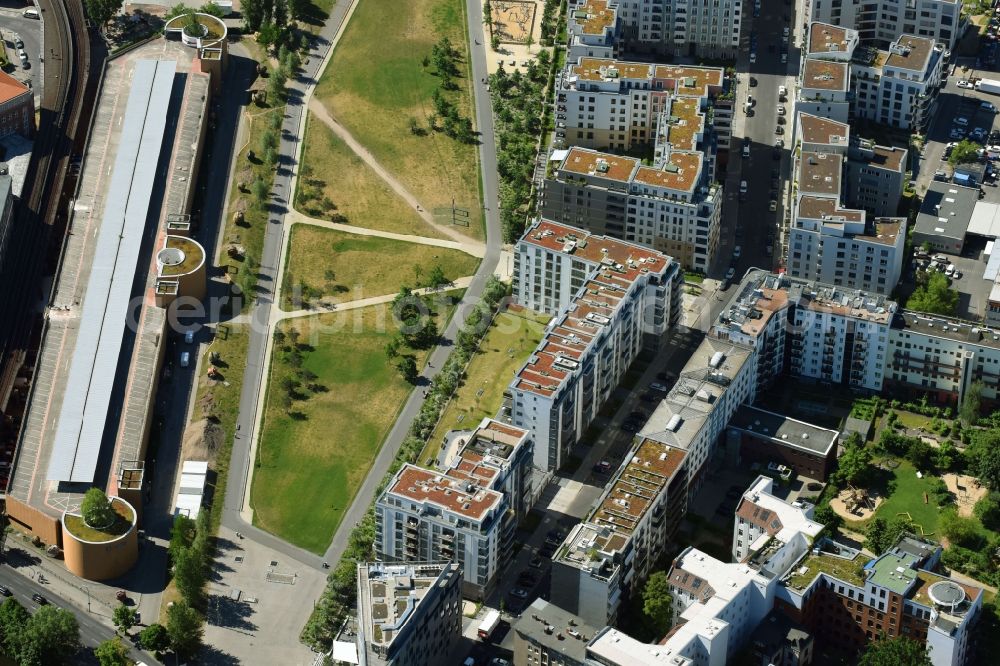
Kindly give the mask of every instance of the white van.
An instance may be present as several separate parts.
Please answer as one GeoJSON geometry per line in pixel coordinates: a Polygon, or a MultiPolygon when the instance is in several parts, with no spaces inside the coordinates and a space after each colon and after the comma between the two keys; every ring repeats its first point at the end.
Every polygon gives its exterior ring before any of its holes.
{"type": "Polygon", "coordinates": [[[28,8],[23,11],[22,14],[23,17],[31,19],[40,19],[40,15],[38,10],[34,8],[28,8]]]}
{"type": "Polygon", "coordinates": [[[190,353],[186,351],[181,353],[180,358],[180,367],[188,367],[190,363],[190,353]]]}

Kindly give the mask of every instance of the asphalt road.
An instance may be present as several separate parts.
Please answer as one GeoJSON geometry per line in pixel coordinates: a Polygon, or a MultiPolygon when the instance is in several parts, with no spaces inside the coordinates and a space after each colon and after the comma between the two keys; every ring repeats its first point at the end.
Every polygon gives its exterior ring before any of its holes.
{"type": "Polygon", "coordinates": [[[41,36],[42,21],[24,18],[20,12],[28,6],[21,3],[8,3],[0,6],[0,22],[4,30],[4,36],[8,39],[7,52],[14,69],[11,73],[18,80],[30,79],[34,91],[37,96],[41,94],[42,51],[41,36]],[[25,70],[17,57],[12,38],[13,33],[17,33],[24,42],[24,49],[28,58],[29,67],[25,70]]]}
{"type": "MultiPolygon", "coordinates": [[[[87,648],[94,648],[115,635],[113,631],[104,625],[88,612],[78,609],[69,602],[55,594],[48,586],[39,584],[5,563],[0,568],[0,584],[11,590],[12,596],[32,614],[41,606],[31,599],[32,594],[39,594],[46,598],[49,603],[72,612],[79,623],[81,643],[87,648]]],[[[160,663],[150,655],[133,647],[129,655],[132,659],[150,664],[160,663]]],[[[81,653],[73,663],[97,663],[91,654],[81,653]]]]}
{"type": "Polygon", "coordinates": [[[779,223],[783,214],[782,197],[777,196],[778,209],[775,213],[768,210],[771,198],[771,171],[779,168],[781,181],[778,194],[786,186],[791,166],[790,152],[786,146],[790,143],[792,106],[790,100],[784,103],[786,114],[783,135],[776,134],[779,85],[784,85],[791,93],[799,59],[798,50],[790,40],[782,39],[782,28],[794,25],[794,5],[784,0],[763,0],[759,18],[752,18],[752,3],[747,3],[748,27],[743,32],[737,64],[737,106],[729,168],[726,174],[722,240],[714,275],[721,278],[732,265],[736,282],[751,267],[771,268],[777,261],[780,250],[775,246],[772,258],[765,253],[767,233],[774,230],[777,245],[779,223]],[[775,139],[784,138],[786,144],[780,161],[774,161],[772,155],[775,139]],[[750,158],[742,158],[742,147],[745,137],[750,139],[750,158]],[[749,93],[755,100],[750,116],[745,115],[745,103],[749,93]],[[788,45],[788,64],[780,63],[782,42],[788,45]],[[756,62],[748,62],[753,37],[756,36],[756,62]],[[747,180],[748,190],[745,200],[740,200],[740,182],[747,180]],[[737,244],[741,249],[740,258],[733,258],[733,249],[737,244]],[[757,86],[749,86],[751,77],[757,81],[757,86]]]}

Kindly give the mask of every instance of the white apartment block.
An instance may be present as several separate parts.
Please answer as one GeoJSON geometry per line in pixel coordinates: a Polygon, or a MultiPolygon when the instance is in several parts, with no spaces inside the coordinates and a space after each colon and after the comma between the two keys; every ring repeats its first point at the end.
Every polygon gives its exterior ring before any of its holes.
{"type": "Polygon", "coordinates": [[[877,217],[892,217],[897,216],[906,178],[908,152],[905,148],[880,146],[869,140],[856,140],[851,143],[845,181],[845,201],[847,205],[864,209],[869,215],[877,217]]]}
{"type": "Polygon", "coordinates": [[[849,120],[851,109],[850,94],[850,64],[845,62],[812,56],[804,58],[795,98],[794,114],[804,113],[845,123],[849,120]]]}
{"type": "Polygon", "coordinates": [[[497,576],[510,557],[516,524],[529,509],[532,443],[526,430],[486,419],[468,437],[445,473],[408,464],[398,471],[376,502],[376,551],[380,560],[386,562],[452,561],[461,564],[464,577],[464,595],[474,598],[485,598],[494,588],[497,576]]]}
{"type": "Polygon", "coordinates": [[[616,3],[612,0],[574,0],[569,3],[567,26],[568,32],[568,41],[567,60],[572,63],[583,57],[592,58],[613,58],[617,55],[620,24],[618,20],[616,3]]]}
{"type": "Polygon", "coordinates": [[[721,186],[712,183],[702,153],[671,151],[658,166],[646,166],[636,159],[574,147],[558,154],[563,157],[546,180],[539,202],[541,214],[546,218],[590,231],[644,244],[673,257],[685,267],[707,272],[718,247],[722,201],[721,186]]]}
{"type": "Polygon", "coordinates": [[[682,279],[679,265],[668,256],[648,248],[542,219],[533,224],[515,246],[513,294],[519,303],[531,309],[556,315],[535,352],[518,372],[510,384],[513,423],[530,431],[535,445],[535,465],[546,471],[561,467],[569,451],[597,415],[639,353],[646,347],[657,348],[666,332],[679,321],[682,279]]]}
{"type": "Polygon", "coordinates": [[[686,510],[688,498],[697,488],[736,408],[756,397],[756,375],[751,348],[706,337],[682,371],[680,377],[637,436],[639,442],[616,473],[587,519],[571,531],[554,558],[552,578],[552,602],[584,618],[589,624],[597,626],[613,622],[623,596],[631,593],[647,578],[658,558],[665,552],[686,510]]]}
{"type": "Polygon", "coordinates": [[[789,254],[786,264],[789,276],[887,295],[893,290],[901,275],[905,240],[905,218],[877,218],[867,221],[865,210],[842,209],[835,199],[820,197],[806,196],[799,199],[794,222],[789,234],[789,254]]]}
{"type": "Polygon", "coordinates": [[[677,119],[671,126],[670,142],[675,150],[714,152],[706,139],[705,115],[711,98],[723,91],[724,71],[720,68],[652,64],[601,58],[582,57],[568,63],[556,82],[556,120],[558,130],[565,134],[564,144],[627,152],[633,145],[652,145],[656,140],[656,129],[664,111],[670,111],[667,117],[677,119]]]}
{"type": "Polygon", "coordinates": [[[962,3],[957,0],[810,0],[806,5],[805,23],[816,21],[856,30],[861,41],[888,44],[901,34],[911,34],[928,38],[945,44],[951,50],[961,35],[964,24],[961,18],[962,3]]]}
{"type": "Polygon", "coordinates": [[[758,352],[757,365],[771,368],[771,379],[779,358],[783,358],[781,371],[796,376],[852,386],[874,392],[882,390],[887,361],[890,357],[889,329],[898,304],[879,295],[757,271],[748,274],[728,305],[720,314],[711,334],[721,339],[746,342],[748,338],[763,338],[764,342],[753,345],[758,352]],[[761,363],[760,352],[774,354],[773,364],[761,363]],[[783,326],[785,330],[783,337],[776,331],[783,326]]]}
{"type": "Polygon", "coordinates": [[[677,56],[696,56],[716,58],[734,58],[738,49],[742,23],[742,0],[618,0],[619,16],[622,23],[622,37],[629,50],[650,51],[677,56]]]}
{"type": "Polygon", "coordinates": [[[851,65],[854,97],[853,116],[894,127],[922,132],[926,129],[936,109],[938,93],[943,83],[944,60],[943,47],[930,38],[904,34],[894,40],[887,50],[868,48],[857,49],[851,65]]]}
{"type": "Polygon", "coordinates": [[[774,479],[761,475],[751,485],[743,495],[736,509],[733,530],[732,553],[735,562],[743,562],[753,553],[760,551],[769,539],[773,538],[785,543],[790,542],[799,531],[812,541],[825,526],[812,520],[814,506],[803,502],[789,503],[773,495],[774,479]]]}
{"type": "Polygon", "coordinates": [[[419,666],[436,663],[440,655],[450,653],[462,638],[462,571],[459,565],[447,562],[406,564],[360,563],[357,569],[357,662],[361,666],[419,666]]]}
{"type": "Polygon", "coordinates": [[[891,294],[901,275],[906,232],[905,219],[892,217],[869,218],[865,210],[845,208],[841,206],[845,168],[854,181],[846,190],[878,207],[887,208],[901,193],[902,177],[880,179],[882,170],[891,175],[885,161],[891,157],[898,172],[906,151],[865,145],[866,152],[854,151],[856,156],[866,158],[864,162],[847,160],[849,128],[846,124],[800,112],[797,123],[802,152],[797,158],[795,186],[797,194],[788,235],[786,266],[789,276],[884,294],[891,294]]]}

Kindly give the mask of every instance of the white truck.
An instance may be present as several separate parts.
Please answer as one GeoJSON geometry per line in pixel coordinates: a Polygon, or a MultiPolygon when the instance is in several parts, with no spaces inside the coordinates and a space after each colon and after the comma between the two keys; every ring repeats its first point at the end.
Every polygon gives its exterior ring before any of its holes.
{"type": "Polygon", "coordinates": [[[1000,81],[989,79],[979,79],[975,84],[975,89],[986,93],[995,94],[1000,94],[1000,81]]]}
{"type": "Polygon", "coordinates": [[[500,611],[495,609],[489,609],[486,613],[479,627],[477,633],[480,640],[485,641],[489,641],[493,633],[499,624],[501,619],[500,611]]]}

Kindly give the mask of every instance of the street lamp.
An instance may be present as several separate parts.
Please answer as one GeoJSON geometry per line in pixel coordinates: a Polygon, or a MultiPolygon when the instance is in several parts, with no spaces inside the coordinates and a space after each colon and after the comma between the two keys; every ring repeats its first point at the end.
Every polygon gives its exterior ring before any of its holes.
{"type": "Polygon", "coordinates": [[[85,585],[81,585],[81,588],[85,591],[87,595],[88,613],[92,612],[91,611],[91,602],[89,586],[85,585]]]}

